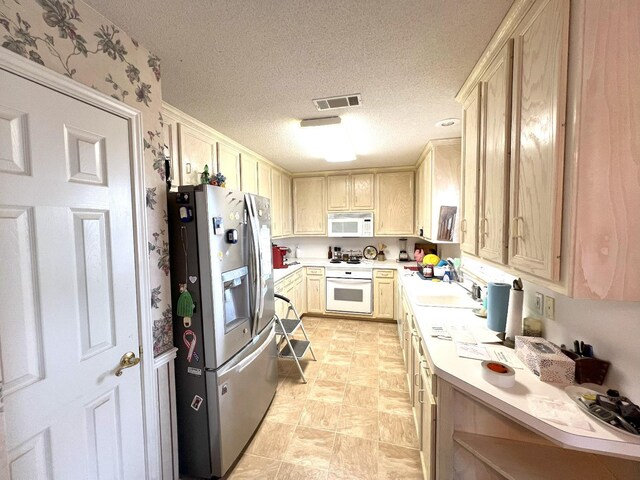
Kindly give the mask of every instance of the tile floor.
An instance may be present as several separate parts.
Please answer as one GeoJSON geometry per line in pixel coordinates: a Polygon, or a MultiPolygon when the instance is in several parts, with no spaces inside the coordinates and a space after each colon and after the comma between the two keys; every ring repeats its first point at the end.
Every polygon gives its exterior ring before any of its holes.
{"type": "Polygon", "coordinates": [[[303,364],[308,383],[302,384],[294,362],[279,359],[279,388],[272,405],[254,439],[230,476],[230,480],[324,480],[423,479],[418,446],[396,325],[364,321],[306,318],[303,321],[318,361],[307,361],[303,364]]]}

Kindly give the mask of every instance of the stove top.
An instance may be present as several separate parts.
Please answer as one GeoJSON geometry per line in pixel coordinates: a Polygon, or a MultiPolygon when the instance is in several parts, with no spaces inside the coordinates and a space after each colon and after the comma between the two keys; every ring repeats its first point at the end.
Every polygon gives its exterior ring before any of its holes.
{"type": "Polygon", "coordinates": [[[332,259],[331,258],[330,263],[335,264],[345,263],[346,264],[360,264],[364,262],[362,260],[358,258],[359,259],[351,259],[344,261],[346,260],[336,259],[332,259]]]}

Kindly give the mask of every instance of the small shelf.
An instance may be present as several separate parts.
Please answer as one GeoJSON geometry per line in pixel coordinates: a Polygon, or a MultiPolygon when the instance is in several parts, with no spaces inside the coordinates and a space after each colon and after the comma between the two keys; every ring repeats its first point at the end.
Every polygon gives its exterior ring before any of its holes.
{"type": "Polygon", "coordinates": [[[600,480],[614,479],[616,478],[598,459],[595,455],[552,446],[495,437],[462,432],[455,432],[453,436],[454,441],[482,462],[509,480],[551,480],[555,479],[570,480],[583,480],[589,478],[596,478],[600,480]]]}
{"type": "Polygon", "coordinates": [[[293,355],[290,348],[288,344],[281,350],[279,356],[283,358],[293,358],[294,354],[299,359],[303,357],[306,353],[310,346],[311,342],[306,340],[290,339],[290,341],[293,351],[293,355]]]}

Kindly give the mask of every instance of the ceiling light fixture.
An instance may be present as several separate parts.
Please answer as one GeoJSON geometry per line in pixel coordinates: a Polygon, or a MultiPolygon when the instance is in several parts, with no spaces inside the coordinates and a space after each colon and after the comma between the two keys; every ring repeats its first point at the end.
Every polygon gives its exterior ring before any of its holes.
{"type": "Polygon", "coordinates": [[[447,118],[439,121],[435,124],[438,127],[448,127],[452,126],[457,125],[460,123],[460,119],[456,118],[447,118]]]}
{"type": "Polygon", "coordinates": [[[321,118],[305,119],[300,122],[305,139],[305,143],[311,155],[324,158],[327,162],[344,162],[356,160],[356,155],[347,131],[339,116],[321,118]]]}

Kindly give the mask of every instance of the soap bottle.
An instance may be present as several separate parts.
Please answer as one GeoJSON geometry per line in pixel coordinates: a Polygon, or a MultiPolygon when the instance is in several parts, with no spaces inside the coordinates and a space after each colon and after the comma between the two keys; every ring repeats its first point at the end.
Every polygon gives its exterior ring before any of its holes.
{"type": "Polygon", "coordinates": [[[332,259],[332,248],[330,245],[328,248],[328,259],[332,259]]]}

